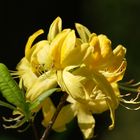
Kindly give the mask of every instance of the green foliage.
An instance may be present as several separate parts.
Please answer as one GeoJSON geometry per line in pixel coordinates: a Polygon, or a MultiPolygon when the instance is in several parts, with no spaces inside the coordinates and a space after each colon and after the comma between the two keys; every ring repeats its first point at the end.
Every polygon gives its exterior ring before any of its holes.
{"type": "Polygon", "coordinates": [[[0,63],[0,90],[4,98],[10,103],[19,108],[24,112],[28,111],[27,110],[27,106],[25,98],[23,92],[19,87],[15,80],[14,81],[10,74],[7,68],[4,64],[0,63]]]}

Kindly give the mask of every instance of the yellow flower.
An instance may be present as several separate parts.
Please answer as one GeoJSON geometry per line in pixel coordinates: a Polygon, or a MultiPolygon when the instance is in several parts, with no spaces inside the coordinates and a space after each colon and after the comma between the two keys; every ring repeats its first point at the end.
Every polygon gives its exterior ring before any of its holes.
{"type": "Polygon", "coordinates": [[[98,35],[98,36],[94,33],[91,34],[89,30],[84,26],[80,24],[77,23],[76,26],[77,32],[78,30],[79,35],[83,41],[83,42],[87,42],[93,47],[93,51],[92,52],[85,61],[85,63],[89,69],[94,70],[96,70],[103,74],[110,82],[116,82],[122,79],[126,68],[126,61],[124,57],[126,52],[126,48],[121,45],[119,45],[112,51],[111,45],[111,41],[104,35],[98,35]]]}
{"type": "Polygon", "coordinates": [[[27,98],[32,97],[32,100],[36,98],[37,96],[41,94],[43,89],[45,89],[43,90],[49,89],[45,87],[45,78],[47,82],[46,84],[48,84],[52,83],[51,89],[57,82],[59,85],[59,79],[60,79],[57,74],[57,71],[62,70],[66,67],[72,65],[80,65],[88,55],[90,51],[89,52],[90,48],[87,43],[82,43],[81,40],[80,40],[76,38],[74,30],[68,29],[66,29],[62,30],[62,23],[61,18],[57,17],[51,25],[49,31],[48,35],[48,39],[40,41],[33,45],[32,45],[36,37],[43,33],[42,29],[38,31],[31,36],[29,38],[26,45],[25,50],[25,56],[18,65],[17,67],[18,73],[24,85],[27,89],[27,98]],[[36,90],[37,88],[36,82],[38,85],[38,87],[43,86],[42,90],[36,90]],[[51,83],[47,81],[51,79],[51,83]],[[42,80],[43,78],[44,76],[44,80],[42,80]],[[35,88],[34,90],[32,89],[35,88]]]}
{"type": "Polygon", "coordinates": [[[114,124],[114,112],[117,107],[119,103],[119,101],[116,95],[116,93],[113,86],[112,88],[112,86],[103,75],[96,71],[89,71],[86,66],[81,66],[81,67],[76,69],[76,68],[71,66],[64,69],[64,71],[60,74],[61,79],[58,81],[61,81],[60,84],[65,91],[70,95],[71,95],[73,99],[74,99],[80,103],[87,105],[90,110],[92,110],[93,113],[101,113],[109,109],[112,121],[112,126],[111,124],[110,128],[113,128],[114,124]]]}
{"type": "MultiPolygon", "coordinates": [[[[108,129],[112,129],[114,127],[115,119],[115,109],[119,106],[120,101],[127,102],[123,100],[120,94],[117,82],[122,79],[127,65],[125,58],[126,48],[119,44],[113,51],[111,45],[111,41],[104,35],[96,35],[95,33],[91,33],[86,27],[80,24],[76,23],[76,28],[80,37],[81,38],[77,38],[74,30],[68,29],[62,29],[62,21],[60,17],[59,17],[54,20],[49,29],[48,35],[46,40],[43,40],[33,44],[34,40],[41,34],[43,33],[43,29],[38,31],[29,37],[25,49],[25,56],[20,62],[17,67],[17,72],[20,77],[20,81],[21,85],[23,84],[26,89],[26,97],[28,101],[33,101],[41,94],[45,91],[55,87],[59,85],[61,88],[61,90],[67,92],[69,96],[67,100],[70,104],[64,106],[57,118],[57,119],[52,128],[57,131],[64,131],[66,128],[66,124],[70,122],[73,118],[73,117],[77,116],[78,123],[80,128],[86,140],[90,138],[94,135],[95,120],[92,114],[101,113],[107,110],[110,110],[110,117],[112,122],[108,129]]],[[[44,117],[42,124],[45,126],[49,123],[55,111],[55,107],[49,97],[42,104],[42,109],[44,117]]],[[[133,103],[135,104],[135,100],[133,103]]]]}
{"type": "MultiPolygon", "coordinates": [[[[94,135],[95,120],[93,115],[91,114],[101,113],[109,109],[108,103],[110,103],[112,107],[113,105],[115,110],[119,102],[117,96],[119,96],[119,92],[118,88],[114,85],[112,85],[115,96],[114,94],[115,99],[111,98],[111,95],[107,97],[102,91],[98,89],[93,89],[95,88],[93,82],[88,79],[89,82],[88,85],[85,82],[83,89],[85,86],[85,90],[88,90],[89,90],[91,94],[88,100],[89,101],[78,102],[80,101],[75,100],[69,95],[67,99],[67,101],[71,104],[64,106],[57,117],[57,118],[53,126],[53,129],[58,132],[62,132],[62,131],[66,130],[66,124],[68,124],[76,115],[78,123],[78,124],[82,132],[85,139],[89,139],[93,137],[94,135]],[[117,103],[115,107],[114,101],[115,100],[117,101],[117,103]],[[110,102],[107,101],[107,98],[109,98],[110,102]],[[90,87],[87,89],[86,86],[90,87]]],[[[54,111],[55,109],[53,104],[52,102],[47,103],[46,101],[46,104],[43,108],[44,119],[42,123],[45,126],[47,126],[53,115],[55,111],[54,111]],[[49,106],[47,105],[48,103],[49,105],[49,106]]],[[[114,124],[114,120],[114,116],[110,116],[112,117],[113,124],[108,128],[112,128],[114,124]]],[[[113,110],[111,111],[113,112],[113,110]]],[[[113,115],[115,114],[111,114],[113,115]]]]}
{"type": "MultiPolygon", "coordinates": [[[[58,132],[62,132],[62,131],[66,130],[66,124],[68,124],[76,115],[77,117],[78,124],[83,134],[86,139],[92,138],[94,132],[93,130],[95,126],[95,121],[90,110],[86,108],[84,104],[79,104],[81,103],[77,102],[74,100],[69,96],[67,100],[72,104],[69,104],[63,107],[58,116],[57,117],[57,118],[53,126],[53,129],[58,132]]],[[[46,110],[42,112],[47,112],[49,113],[44,113],[44,117],[45,115],[43,122],[42,122],[44,126],[47,126],[50,120],[53,113],[50,116],[50,113],[52,109],[47,107],[46,106],[46,110]],[[48,119],[49,117],[49,120],[48,119]]]]}
{"type": "Polygon", "coordinates": [[[57,86],[56,77],[54,77],[54,72],[52,71],[47,71],[44,69],[45,61],[46,63],[46,58],[49,48],[49,41],[45,40],[40,41],[35,44],[32,47],[32,44],[36,37],[40,35],[44,31],[40,30],[36,32],[31,36],[30,36],[27,42],[25,49],[25,57],[23,58],[22,59],[17,66],[17,72],[15,72],[19,75],[20,79],[21,87],[22,85],[23,84],[26,89],[26,96],[27,100],[33,101],[34,100],[42,93],[45,91],[57,86]]]}
{"type": "Polygon", "coordinates": [[[89,53],[90,48],[89,47],[87,43],[82,43],[81,40],[80,40],[76,38],[74,30],[66,29],[63,30],[63,31],[58,34],[57,35],[52,41],[50,44],[49,49],[49,53],[48,53],[45,67],[48,69],[62,70],[66,67],[70,65],[78,65],[82,63],[85,58],[86,58],[89,53]]]}
{"type": "MultiPolygon", "coordinates": [[[[82,108],[82,113],[83,112],[86,113],[88,109],[88,113],[92,114],[97,113],[101,113],[107,110],[110,110],[110,115],[112,122],[112,123],[109,127],[110,130],[114,127],[115,119],[115,109],[118,107],[120,99],[119,98],[119,90],[117,86],[116,87],[118,81],[122,79],[126,68],[126,61],[124,57],[126,50],[123,46],[119,45],[114,51],[112,51],[111,46],[111,42],[105,35],[101,35],[97,36],[95,33],[91,34],[89,30],[85,27],[83,25],[77,24],[76,25],[79,34],[81,38],[81,39],[78,40],[83,44],[88,43],[89,47],[93,47],[92,48],[92,53],[90,53],[85,58],[82,65],[65,65],[68,67],[66,67],[62,70],[57,71],[57,75],[59,83],[63,91],[66,91],[80,106],[78,104],[78,108],[82,108]]],[[[94,127],[93,125],[95,121],[91,120],[93,121],[91,126],[88,129],[84,130],[81,129],[84,134],[86,138],[89,138],[92,131],[94,127]],[[89,132],[86,131],[89,130],[89,132]]],[[[91,52],[91,48],[90,49],[91,52]]]]}
{"type": "Polygon", "coordinates": [[[24,56],[18,64],[17,67],[17,72],[16,72],[12,75],[18,75],[20,78],[20,82],[22,85],[23,83],[25,87],[28,88],[32,85],[37,78],[37,75],[33,72],[35,68],[33,67],[31,57],[33,51],[36,47],[36,44],[35,46],[31,48],[31,46],[36,37],[43,33],[43,30],[40,30],[36,32],[31,36],[30,37],[28,40],[27,44],[26,45],[25,54],[25,58],[24,56]]]}

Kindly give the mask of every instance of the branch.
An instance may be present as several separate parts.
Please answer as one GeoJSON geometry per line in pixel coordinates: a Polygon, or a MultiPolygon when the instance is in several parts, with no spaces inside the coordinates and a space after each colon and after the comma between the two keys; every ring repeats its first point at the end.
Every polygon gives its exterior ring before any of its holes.
{"type": "Polygon", "coordinates": [[[59,113],[64,105],[66,101],[66,99],[68,95],[65,93],[64,94],[61,98],[59,103],[53,116],[51,120],[45,130],[40,140],[46,140],[46,138],[47,138],[49,134],[56,119],[59,113]]]}
{"type": "Polygon", "coordinates": [[[31,119],[30,124],[31,126],[34,134],[35,140],[39,140],[39,137],[35,126],[32,120],[31,119]]]}

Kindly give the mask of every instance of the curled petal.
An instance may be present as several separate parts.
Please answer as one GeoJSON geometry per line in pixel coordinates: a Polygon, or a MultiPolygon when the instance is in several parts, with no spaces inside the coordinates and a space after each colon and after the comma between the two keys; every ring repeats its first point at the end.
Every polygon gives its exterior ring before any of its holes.
{"type": "Polygon", "coordinates": [[[118,45],[113,51],[113,53],[117,60],[115,61],[119,63],[120,62],[122,62],[125,56],[126,52],[126,48],[121,45],[118,45]]]}
{"type": "Polygon", "coordinates": [[[32,45],[33,41],[40,35],[45,32],[41,29],[39,30],[29,37],[29,38],[26,44],[25,49],[25,56],[29,61],[30,59],[31,52],[30,52],[32,45]]]}
{"type": "MultiPolygon", "coordinates": [[[[84,98],[88,98],[89,96],[86,92],[85,94],[84,88],[82,82],[83,81],[87,78],[80,76],[75,76],[66,69],[62,72],[63,71],[58,71],[57,74],[59,85],[61,86],[62,90],[67,92],[69,94],[75,99],[80,101],[85,100],[83,101],[87,100],[84,98]]],[[[72,68],[70,67],[69,67],[70,69],[72,68]]]]}
{"type": "Polygon", "coordinates": [[[102,58],[103,56],[104,61],[107,60],[109,59],[107,58],[110,58],[112,54],[111,43],[111,41],[104,35],[99,35],[98,37],[100,45],[101,52],[102,58]]]}
{"type": "MultiPolygon", "coordinates": [[[[17,66],[17,74],[19,75],[20,79],[20,83],[23,84],[24,84],[24,85],[27,89],[30,88],[37,78],[37,77],[33,72],[31,66],[31,65],[25,57],[19,62],[19,64],[17,66]]],[[[22,86],[21,84],[20,86],[22,86]]]]}
{"type": "Polygon", "coordinates": [[[83,26],[82,24],[76,23],[75,25],[79,35],[83,42],[88,42],[89,40],[90,34],[91,34],[89,30],[88,31],[87,27],[83,26]]]}
{"type": "Polygon", "coordinates": [[[33,86],[28,89],[30,90],[27,90],[26,94],[26,98],[31,101],[35,100],[40,94],[48,90],[57,86],[56,78],[54,74],[55,73],[53,73],[49,71],[45,73],[38,78],[32,85],[33,86]]]}
{"type": "Polygon", "coordinates": [[[113,71],[117,71],[115,70],[120,69],[118,68],[122,66],[122,62],[123,64],[125,60],[125,68],[126,66],[126,61],[124,57],[125,57],[126,52],[126,48],[121,45],[118,45],[113,51],[113,57],[111,58],[111,62],[109,66],[108,64],[108,69],[107,67],[108,71],[112,72],[113,71]]]}
{"type": "Polygon", "coordinates": [[[61,32],[62,28],[62,21],[60,17],[57,17],[53,22],[50,27],[48,35],[48,40],[51,41],[55,38],[57,34],[61,32]]]}
{"type": "Polygon", "coordinates": [[[72,30],[67,36],[63,43],[63,44],[61,48],[61,62],[60,63],[62,64],[67,62],[64,62],[68,60],[66,59],[70,57],[71,54],[72,56],[73,51],[75,48],[76,38],[74,30],[72,30]]]}
{"type": "Polygon", "coordinates": [[[112,129],[114,127],[115,119],[115,110],[117,107],[119,103],[118,98],[116,96],[114,91],[113,90],[113,89],[110,84],[105,78],[104,76],[100,74],[95,72],[93,75],[93,79],[99,87],[103,92],[107,98],[106,97],[106,101],[110,110],[110,115],[112,122],[112,123],[109,127],[109,129],[112,129]]]}
{"type": "Polygon", "coordinates": [[[70,33],[69,34],[66,38],[61,49],[61,64],[64,69],[67,66],[74,65],[78,65],[82,63],[86,57],[90,54],[91,50],[91,48],[90,48],[88,43],[84,43],[82,44],[80,40],[76,39],[74,31],[70,31],[72,32],[70,33]]]}
{"type": "Polygon", "coordinates": [[[52,42],[51,43],[49,47],[50,47],[46,60],[45,68],[46,66],[49,70],[50,69],[54,67],[58,69],[60,69],[61,65],[60,67],[61,53],[61,48],[64,41],[67,36],[70,32],[70,29],[66,29],[64,30],[56,36],[52,42]]]}
{"type": "Polygon", "coordinates": [[[97,35],[93,33],[92,35],[91,33],[90,39],[90,43],[89,44],[92,48],[92,53],[86,58],[84,62],[89,69],[97,69],[99,67],[101,59],[102,59],[100,45],[99,40],[97,35]]]}
{"type": "Polygon", "coordinates": [[[91,113],[86,109],[82,108],[84,107],[79,107],[77,115],[78,124],[83,134],[85,139],[89,139],[92,138],[94,134],[95,120],[91,113]]]}
{"type": "Polygon", "coordinates": [[[46,60],[46,57],[48,53],[49,49],[49,44],[47,40],[43,40],[35,44],[32,48],[35,48],[33,52],[32,51],[31,59],[31,63],[35,61],[37,61],[38,65],[43,64],[45,64],[46,60]]]}

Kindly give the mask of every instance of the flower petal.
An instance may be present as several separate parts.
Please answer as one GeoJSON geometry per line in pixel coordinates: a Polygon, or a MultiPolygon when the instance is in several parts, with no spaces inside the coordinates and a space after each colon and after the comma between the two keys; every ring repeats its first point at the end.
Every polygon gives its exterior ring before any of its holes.
{"type": "Polygon", "coordinates": [[[62,29],[62,21],[60,17],[57,17],[53,22],[50,27],[48,35],[48,41],[52,41],[58,33],[60,33],[62,29]]]}
{"type": "Polygon", "coordinates": [[[60,69],[61,66],[60,65],[61,49],[62,45],[67,35],[69,34],[70,30],[71,29],[66,29],[64,30],[55,37],[53,41],[52,41],[50,45],[50,49],[47,56],[45,67],[48,67],[46,68],[50,69],[54,67],[60,69]]]}
{"type": "Polygon", "coordinates": [[[119,102],[118,99],[115,94],[110,84],[105,78],[104,76],[96,72],[94,72],[93,75],[93,79],[99,87],[104,93],[106,96],[106,101],[110,110],[110,115],[112,122],[112,123],[109,127],[109,129],[112,129],[114,126],[115,120],[114,122],[115,118],[115,110],[118,106],[119,102]]]}
{"type": "Polygon", "coordinates": [[[46,91],[57,86],[57,83],[55,74],[52,72],[49,71],[47,72],[42,75],[33,83],[32,87],[30,87],[30,89],[26,92],[26,96],[27,100],[33,101],[34,100],[42,93],[45,91],[46,91]]]}
{"type": "Polygon", "coordinates": [[[94,134],[95,120],[91,113],[86,109],[82,108],[84,107],[79,107],[77,115],[78,123],[79,126],[85,138],[85,139],[89,139],[93,137],[94,134]]]}
{"type": "Polygon", "coordinates": [[[126,50],[122,45],[118,45],[113,51],[113,55],[110,62],[106,68],[107,69],[103,69],[100,71],[108,80],[108,81],[112,82],[116,82],[122,80],[124,74],[126,69],[127,63],[125,59],[124,58],[126,51],[126,50]]]}
{"type": "Polygon", "coordinates": [[[87,27],[83,26],[82,24],[76,23],[75,25],[79,35],[83,42],[88,42],[89,40],[90,34],[91,34],[89,30],[88,31],[87,27]]]}
{"type": "Polygon", "coordinates": [[[30,52],[33,42],[37,37],[43,33],[45,32],[41,29],[39,30],[29,37],[29,38],[26,44],[25,49],[25,56],[29,61],[30,59],[31,52],[30,52]]]}
{"type": "Polygon", "coordinates": [[[33,46],[32,48],[35,48],[33,52],[32,51],[31,59],[31,63],[35,61],[39,62],[38,63],[38,65],[45,64],[46,60],[46,57],[48,53],[49,49],[49,42],[47,40],[44,40],[40,41],[33,46]]]}
{"type": "Polygon", "coordinates": [[[101,54],[104,60],[105,58],[107,61],[108,57],[109,59],[112,54],[111,43],[111,42],[107,37],[107,36],[101,34],[101,35],[98,36],[99,42],[100,44],[101,54]]]}
{"type": "Polygon", "coordinates": [[[62,132],[62,131],[66,130],[66,124],[67,124],[74,118],[75,114],[75,112],[72,104],[68,104],[70,105],[67,105],[63,107],[58,115],[56,120],[53,126],[53,129],[58,132],[62,132]]]}
{"type": "Polygon", "coordinates": [[[54,116],[55,110],[56,110],[54,105],[50,98],[48,97],[42,105],[42,110],[44,118],[43,122],[42,120],[42,125],[46,127],[52,118],[53,114],[54,116]]]}
{"type": "Polygon", "coordinates": [[[62,47],[61,48],[61,62],[59,63],[63,63],[61,64],[65,63],[65,62],[70,55],[71,53],[72,55],[71,51],[72,53],[75,47],[76,38],[74,30],[72,30],[67,36],[63,43],[62,47]]]}
{"type": "Polygon", "coordinates": [[[82,102],[84,101],[85,102],[88,97],[89,99],[89,95],[86,93],[82,82],[84,82],[86,79],[87,78],[79,75],[75,75],[68,71],[70,70],[74,68],[75,67],[70,66],[68,67],[62,71],[59,71],[57,72],[58,82],[63,91],[65,91],[75,99],[82,102]]]}
{"type": "Polygon", "coordinates": [[[28,89],[32,86],[32,84],[36,81],[37,77],[33,72],[30,64],[26,58],[24,57],[18,64],[16,70],[17,68],[17,72],[20,77],[20,81],[23,81],[24,86],[28,89]]]}
{"type": "Polygon", "coordinates": [[[76,39],[75,32],[72,30],[68,35],[64,41],[63,45],[61,49],[61,64],[63,68],[70,65],[80,65],[88,55],[89,55],[90,51],[91,48],[90,48],[88,43],[83,43],[82,45],[82,42],[80,40],[76,39]]]}

